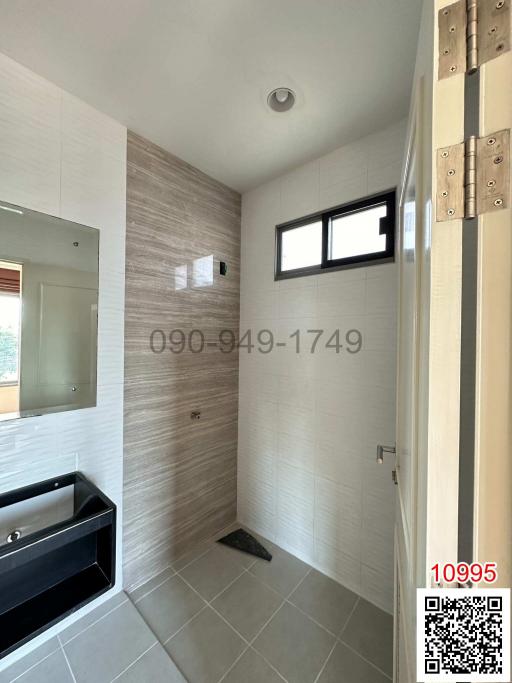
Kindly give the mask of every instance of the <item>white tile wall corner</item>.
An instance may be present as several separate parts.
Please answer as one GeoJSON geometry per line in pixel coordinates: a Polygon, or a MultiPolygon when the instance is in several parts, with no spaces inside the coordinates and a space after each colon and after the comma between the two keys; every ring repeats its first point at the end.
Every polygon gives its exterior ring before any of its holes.
{"type": "Polygon", "coordinates": [[[267,354],[240,352],[239,474],[238,479],[239,519],[388,611],[392,610],[393,580],[393,528],[394,490],[391,480],[391,464],[376,466],[375,451],[377,442],[394,443],[395,433],[396,269],[393,263],[277,282],[273,281],[275,224],[398,186],[405,138],[405,121],[326,155],[243,195],[242,210],[241,329],[270,329],[281,342],[296,330],[319,329],[328,331],[358,329],[363,333],[363,351],[354,356],[321,348],[311,355],[306,347],[298,355],[290,347],[267,354]]]}
{"type": "MultiPolygon", "coordinates": [[[[98,379],[98,400],[95,408],[0,423],[0,492],[78,469],[82,471],[114,500],[118,509],[117,561],[116,591],[122,588],[121,574],[123,433],[124,280],[126,184],[126,128],[8,58],[0,53],[0,199],[100,229],[100,261],[98,379]]],[[[2,661],[1,669],[98,604],[101,598],[2,661]]]]}

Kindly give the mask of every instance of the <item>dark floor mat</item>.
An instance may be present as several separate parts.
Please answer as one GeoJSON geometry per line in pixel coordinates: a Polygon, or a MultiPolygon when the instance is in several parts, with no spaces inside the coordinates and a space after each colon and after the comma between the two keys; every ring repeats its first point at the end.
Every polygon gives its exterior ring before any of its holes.
{"type": "Polygon", "coordinates": [[[272,561],[272,555],[249,533],[242,529],[235,530],[217,541],[218,542],[241,551],[269,561],[272,561]]]}

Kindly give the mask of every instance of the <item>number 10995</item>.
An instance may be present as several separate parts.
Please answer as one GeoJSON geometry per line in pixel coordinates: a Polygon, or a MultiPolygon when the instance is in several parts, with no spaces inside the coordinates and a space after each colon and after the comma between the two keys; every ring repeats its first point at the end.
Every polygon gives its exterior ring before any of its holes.
{"type": "Polygon", "coordinates": [[[496,582],[498,577],[497,566],[496,562],[478,563],[470,563],[461,562],[457,563],[435,564],[431,569],[434,582],[438,584],[450,584],[456,582],[460,584],[475,583],[479,583],[492,584],[496,582]]]}

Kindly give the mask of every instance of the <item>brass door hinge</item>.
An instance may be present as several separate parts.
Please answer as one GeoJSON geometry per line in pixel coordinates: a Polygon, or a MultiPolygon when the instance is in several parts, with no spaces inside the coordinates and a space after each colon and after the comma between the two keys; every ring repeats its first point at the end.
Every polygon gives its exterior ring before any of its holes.
{"type": "Polygon", "coordinates": [[[466,141],[456,145],[439,149],[437,153],[437,173],[436,218],[438,222],[454,219],[471,218],[492,211],[508,208],[510,204],[510,130],[504,130],[481,138],[471,137],[466,141]]]}
{"type": "Polygon", "coordinates": [[[439,64],[438,75],[439,79],[466,72],[473,73],[482,64],[503,54],[511,49],[511,18],[510,8],[511,0],[457,0],[459,1],[441,9],[438,13],[439,41],[439,64]]]}

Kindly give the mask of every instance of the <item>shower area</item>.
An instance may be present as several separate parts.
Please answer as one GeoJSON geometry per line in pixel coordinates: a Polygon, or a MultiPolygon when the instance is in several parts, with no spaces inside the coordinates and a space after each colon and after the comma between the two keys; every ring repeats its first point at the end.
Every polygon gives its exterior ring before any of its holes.
{"type": "Polygon", "coordinates": [[[279,280],[274,277],[276,225],[355,199],[392,191],[399,183],[406,122],[400,122],[245,193],[241,196],[132,132],[128,136],[125,350],[123,581],[133,603],[188,681],[333,681],[340,670],[352,672],[358,680],[389,681],[392,674],[393,530],[395,498],[391,460],[376,464],[376,445],[395,443],[396,298],[397,274],[395,262],[349,268],[323,274],[279,280]],[[247,529],[273,555],[270,562],[215,543],[223,535],[239,528],[247,529]],[[298,330],[304,340],[315,329],[329,339],[337,329],[351,353],[323,344],[290,344],[298,330]],[[298,653],[296,642],[310,644],[298,653]]]}

